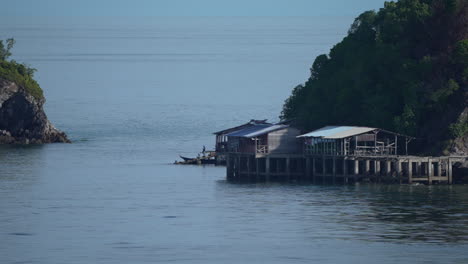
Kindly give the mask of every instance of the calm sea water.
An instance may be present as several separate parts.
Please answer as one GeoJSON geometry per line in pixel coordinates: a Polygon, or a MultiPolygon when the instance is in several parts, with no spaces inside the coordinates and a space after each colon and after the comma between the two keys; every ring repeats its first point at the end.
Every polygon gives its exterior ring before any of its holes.
{"type": "Polygon", "coordinates": [[[39,69],[37,77],[47,96],[46,112],[53,123],[68,133],[74,143],[0,148],[0,263],[380,263],[468,263],[468,188],[464,186],[390,186],[382,185],[320,186],[296,184],[233,184],[225,181],[225,169],[221,167],[176,166],[171,164],[180,155],[195,155],[205,145],[210,149],[214,142],[212,132],[253,118],[277,120],[283,102],[294,86],[306,80],[314,57],[325,52],[344,36],[353,19],[344,17],[316,18],[170,18],[54,19],[6,20],[0,26],[0,38],[14,37],[17,41],[14,59],[28,63],[39,69]]]}

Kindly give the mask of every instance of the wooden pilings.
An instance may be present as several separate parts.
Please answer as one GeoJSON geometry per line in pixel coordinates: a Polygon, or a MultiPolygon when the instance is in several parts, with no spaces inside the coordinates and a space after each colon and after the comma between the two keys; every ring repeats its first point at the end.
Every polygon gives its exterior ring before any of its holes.
{"type": "Polygon", "coordinates": [[[232,180],[288,180],[304,180],[313,182],[342,183],[365,181],[370,182],[406,183],[423,183],[427,184],[440,183],[453,184],[453,165],[458,159],[451,157],[424,157],[402,156],[389,156],[383,157],[379,156],[369,157],[341,156],[316,156],[294,155],[266,155],[259,158],[253,154],[245,154],[229,153],[226,157],[227,170],[226,171],[227,179],[232,180]]]}

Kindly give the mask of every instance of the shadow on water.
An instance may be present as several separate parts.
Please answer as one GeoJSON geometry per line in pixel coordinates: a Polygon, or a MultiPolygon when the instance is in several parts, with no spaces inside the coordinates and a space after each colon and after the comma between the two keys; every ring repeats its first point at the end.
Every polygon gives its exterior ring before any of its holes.
{"type": "MultiPolygon", "coordinates": [[[[422,241],[432,243],[460,243],[468,241],[468,186],[384,186],[368,186],[368,191],[373,197],[369,198],[369,206],[373,220],[387,225],[388,232],[379,236],[383,239],[394,240],[422,241]]],[[[367,215],[357,217],[361,221],[366,221],[367,215]]]]}
{"type": "MultiPolygon", "coordinates": [[[[320,232],[344,240],[354,240],[375,241],[393,243],[420,243],[445,244],[463,244],[468,242],[468,186],[428,186],[364,184],[348,185],[314,185],[308,182],[304,183],[298,182],[273,182],[269,183],[253,182],[233,182],[224,180],[218,182],[218,186],[239,195],[255,192],[265,196],[283,197],[290,200],[291,208],[298,205],[301,207],[301,221],[319,222],[324,221],[320,232]],[[299,205],[296,201],[302,201],[299,205]]],[[[272,202],[278,198],[271,198],[272,202]]]]}

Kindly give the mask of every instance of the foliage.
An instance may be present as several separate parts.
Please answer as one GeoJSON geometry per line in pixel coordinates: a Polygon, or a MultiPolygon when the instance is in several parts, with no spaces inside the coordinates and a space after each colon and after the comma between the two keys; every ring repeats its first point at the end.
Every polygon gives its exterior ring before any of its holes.
{"type": "Polygon", "coordinates": [[[6,60],[12,55],[10,51],[13,47],[15,43],[15,40],[12,38],[10,38],[5,41],[6,43],[6,48],[4,44],[3,45],[3,40],[0,40],[0,60],[2,61],[6,60]]]}
{"type": "Polygon", "coordinates": [[[449,129],[452,136],[456,138],[457,137],[462,137],[462,136],[467,134],[468,132],[468,117],[464,117],[466,118],[461,118],[459,121],[455,123],[450,125],[449,129]]]}
{"type": "MultiPolygon", "coordinates": [[[[329,55],[319,55],[314,62],[311,71],[311,76],[304,85],[297,86],[285,102],[281,116],[282,119],[295,119],[298,125],[308,130],[332,124],[374,126],[422,137],[427,133],[426,125],[431,119],[440,118],[448,113],[447,108],[466,107],[464,94],[467,88],[468,70],[468,2],[464,0],[401,0],[397,2],[386,2],[384,7],[377,12],[367,11],[356,18],[345,38],[331,49],[329,55]]],[[[457,116],[447,116],[446,131],[457,116]]]]}
{"type": "Polygon", "coordinates": [[[15,43],[14,39],[6,39],[6,48],[1,39],[0,41],[0,78],[2,78],[14,82],[19,85],[25,88],[31,95],[37,99],[43,99],[43,92],[38,83],[33,79],[36,69],[29,67],[24,64],[18,63],[13,60],[7,60],[11,55],[10,51],[13,47],[15,43]]]}

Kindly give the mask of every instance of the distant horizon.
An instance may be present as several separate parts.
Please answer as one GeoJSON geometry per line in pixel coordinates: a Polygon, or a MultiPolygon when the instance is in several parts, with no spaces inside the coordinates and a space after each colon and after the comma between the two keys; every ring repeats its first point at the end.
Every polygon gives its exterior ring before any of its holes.
{"type": "Polygon", "coordinates": [[[26,0],[18,0],[4,3],[0,11],[0,15],[6,17],[103,17],[203,17],[293,17],[340,16],[355,16],[367,10],[377,10],[383,7],[385,0],[361,0],[357,1],[343,0],[332,0],[325,2],[317,0],[296,0],[292,1],[280,0],[239,0],[235,1],[203,0],[196,1],[186,0],[139,0],[137,3],[125,0],[102,0],[98,2],[90,0],[73,1],[67,0],[46,0],[42,1],[26,0]]]}

